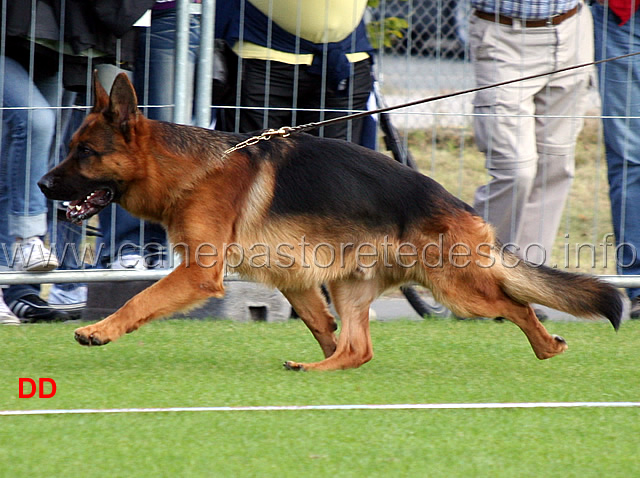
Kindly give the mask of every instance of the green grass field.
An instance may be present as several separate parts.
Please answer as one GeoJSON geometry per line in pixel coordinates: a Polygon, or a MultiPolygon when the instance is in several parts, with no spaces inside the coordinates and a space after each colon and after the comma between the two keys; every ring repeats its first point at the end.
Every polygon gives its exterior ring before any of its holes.
{"type": "MultiPolygon", "coordinates": [[[[74,324],[55,324],[0,328],[0,410],[356,404],[640,401],[640,322],[625,322],[617,334],[604,322],[547,323],[550,332],[565,336],[570,346],[568,353],[543,362],[536,359],[523,334],[513,324],[488,321],[424,320],[371,323],[376,358],[358,370],[324,373],[287,373],[280,364],[285,360],[319,361],[320,349],[299,320],[276,324],[175,320],[153,323],[107,347],[87,349],[76,345],[72,338],[74,324]],[[57,382],[57,394],[52,399],[18,399],[18,377],[51,377],[57,382]]],[[[0,416],[0,477],[150,477],[471,477],[640,477],[640,408],[535,408],[531,409],[267,411],[200,412],[79,415],[0,416]]],[[[553,253],[554,260],[563,265],[565,244],[597,243],[611,230],[606,180],[597,121],[588,121],[577,146],[576,177],[553,253]]],[[[408,142],[422,169],[467,202],[472,202],[474,189],[487,180],[483,156],[476,150],[468,130],[438,130],[434,132],[413,132],[408,142]]],[[[572,248],[567,269],[595,273],[616,273],[611,256],[590,267],[588,257],[578,264],[572,248]]]]}
{"type": "MultiPolygon", "coordinates": [[[[103,348],[82,348],[72,340],[73,323],[0,328],[0,409],[42,409],[279,405],[600,401],[640,401],[640,367],[637,360],[640,343],[640,322],[625,322],[617,334],[604,322],[546,323],[550,332],[564,335],[570,346],[568,353],[543,362],[535,358],[523,334],[510,322],[441,320],[372,322],[375,358],[361,369],[327,373],[296,373],[283,370],[282,360],[319,360],[321,351],[300,321],[273,324],[174,320],[153,323],[103,348]],[[57,382],[57,394],[51,399],[18,399],[18,377],[51,377],[57,382]]],[[[640,408],[633,408],[447,410],[255,411],[33,416],[0,416],[0,477],[77,476],[240,476],[471,477],[640,477],[640,408]]]]}

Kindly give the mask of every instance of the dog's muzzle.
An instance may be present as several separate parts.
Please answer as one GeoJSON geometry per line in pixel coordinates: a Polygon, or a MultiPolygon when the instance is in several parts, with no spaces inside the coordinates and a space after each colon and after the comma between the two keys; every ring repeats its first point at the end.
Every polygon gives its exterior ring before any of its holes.
{"type": "Polygon", "coordinates": [[[56,197],[56,180],[51,174],[47,173],[39,180],[37,184],[40,189],[43,193],[48,199],[57,200],[62,200],[67,198],[61,197],[56,197]]]}

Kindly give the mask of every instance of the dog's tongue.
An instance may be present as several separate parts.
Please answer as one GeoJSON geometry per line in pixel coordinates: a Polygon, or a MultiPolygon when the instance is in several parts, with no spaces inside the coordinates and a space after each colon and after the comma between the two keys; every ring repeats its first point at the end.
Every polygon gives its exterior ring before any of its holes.
{"type": "Polygon", "coordinates": [[[76,200],[70,202],[67,207],[66,216],[69,221],[79,224],[85,219],[93,215],[109,203],[111,193],[107,190],[96,190],[84,199],[76,200]]]}
{"type": "Polygon", "coordinates": [[[76,200],[69,203],[67,207],[66,216],[68,220],[79,225],[83,219],[92,207],[86,201],[82,200],[76,200]]]}

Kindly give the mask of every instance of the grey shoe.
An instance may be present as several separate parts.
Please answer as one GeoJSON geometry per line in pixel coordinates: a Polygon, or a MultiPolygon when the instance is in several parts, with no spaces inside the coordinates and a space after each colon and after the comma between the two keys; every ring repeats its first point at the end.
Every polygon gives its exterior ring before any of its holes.
{"type": "Polygon", "coordinates": [[[50,290],[47,301],[52,308],[65,312],[69,315],[69,319],[80,319],[82,312],[86,307],[87,295],[88,289],[86,285],[83,285],[75,287],[53,285],[50,290]]]}

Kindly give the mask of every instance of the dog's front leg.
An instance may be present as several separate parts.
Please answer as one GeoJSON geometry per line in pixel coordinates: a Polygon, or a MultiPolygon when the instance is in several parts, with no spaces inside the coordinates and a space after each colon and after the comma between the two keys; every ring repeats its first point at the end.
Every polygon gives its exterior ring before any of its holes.
{"type": "Polygon", "coordinates": [[[116,340],[122,335],[136,330],[141,326],[154,319],[164,317],[183,309],[195,306],[211,297],[222,298],[224,294],[222,267],[204,268],[197,266],[188,267],[182,264],[170,274],[132,298],[120,309],[103,320],[92,325],[80,328],[75,331],[75,338],[81,345],[103,345],[116,340]]]}

